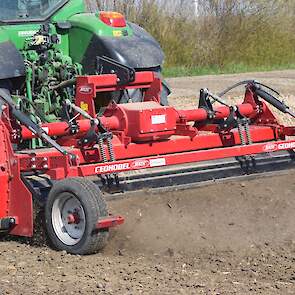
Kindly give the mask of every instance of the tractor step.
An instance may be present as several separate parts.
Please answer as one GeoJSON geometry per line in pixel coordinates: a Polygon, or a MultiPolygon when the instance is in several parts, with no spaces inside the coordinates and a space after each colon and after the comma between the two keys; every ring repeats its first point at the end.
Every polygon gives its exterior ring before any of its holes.
{"type": "Polygon", "coordinates": [[[107,229],[113,227],[117,227],[115,226],[122,225],[124,222],[124,218],[121,216],[115,216],[109,215],[111,216],[102,218],[97,222],[96,227],[98,229],[107,229]]]}

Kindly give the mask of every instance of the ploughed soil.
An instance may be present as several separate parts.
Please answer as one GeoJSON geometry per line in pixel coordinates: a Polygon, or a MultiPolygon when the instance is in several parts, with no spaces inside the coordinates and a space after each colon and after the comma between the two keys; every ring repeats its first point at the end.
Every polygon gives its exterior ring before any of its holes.
{"type": "MultiPolygon", "coordinates": [[[[108,203],[112,213],[125,216],[126,224],[111,231],[110,242],[103,252],[95,255],[81,257],[51,250],[48,246],[42,231],[32,239],[5,238],[0,241],[0,294],[167,294],[295,294],[295,200],[294,196],[295,184],[295,170],[275,176],[238,181],[228,181],[198,188],[161,193],[146,191],[108,203]]],[[[199,88],[206,87],[218,92],[230,84],[242,79],[252,77],[277,88],[281,91],[287,102],[292,102],[292,95],[295,89],[295,71],[279,72],[169,79],[174,91],[170,103],[188,107],[197,104],[196,93],[199,88]]],[[[235,96],[241,97],[242,91],[233,93],[231,99],[235,96]]]]}

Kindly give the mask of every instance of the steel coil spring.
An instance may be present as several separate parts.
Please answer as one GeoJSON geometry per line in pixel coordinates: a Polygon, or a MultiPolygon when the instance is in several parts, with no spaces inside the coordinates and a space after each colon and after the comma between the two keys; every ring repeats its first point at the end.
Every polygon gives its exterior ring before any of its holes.
{"type": "Polygon", "coordinates": [[[243,125],[241,121],[242,120],[238,120],[238,126],[237,124],[238,130],[238,131],[241,142],[242,145],[246,145],[246,141],[243,130],[243,125]]]}
{"type": "Polygon", "coordinates": [[[106,151],[105,151],[103,138],[100,137],[98,140],[98,142],[100,153],[102,160],[103,163],[106,163],[107,162],[107,158],[106,151]]]}
{"type": "Polygon", "coordinates": [[[112,139],[109,135],[107,138],[107,146],[110,158],[110,161],[113,162],[116,160],[115,157],[113,146],[112,139]]]}
{"type": "Polygon", "coordinates": [[[248,120],[247,120],[244,125],[247,139],[248,145],[251,145],[253,143],[250,131],[249,124],[248,120]]]}

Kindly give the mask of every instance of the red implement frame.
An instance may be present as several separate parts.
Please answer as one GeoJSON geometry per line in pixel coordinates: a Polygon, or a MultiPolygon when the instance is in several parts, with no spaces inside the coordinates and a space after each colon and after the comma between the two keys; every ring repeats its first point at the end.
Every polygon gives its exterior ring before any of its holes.
{"type": "MultiPolygon", "coordinates": [[[[224,106],[216,108],[214,114],[214,120],[210,120],[208,112],[202,108],[197,108],[190,110],[177,110],[171,107],[163,107],[159,105],[161,89],[161,81],[155,74],[148,72],[137,73],[134,83],[124,86],[117,86],[117,75],[86,76],[77,78],[77,87],[76,104],[84,110],[88,111],[91,116],[95,116],[95,105],[94,101],[98,92],[116,91],[128,88],[138,88],[143,89],[145,94],[143,103],[123,105],[110,105],[100,120],[104,127],[113,133],[112,142],[113,150],[116,160],[112,160],[105,145],[108,162],[103,162],[101,152],[97,144],[84,147],[79,146],[79,140],[92,128],[90,120],[80,117],[78,121],[79,131],[75,136],[70,134],[69,127],[66,122],[49,123],[42,126],[49,135],[58,137],[58,142],[71,154],[76,156],[74,161],[52,148],[15,152],[12,148],[12,142],[17,142],[21,134],[23,140],[34,138],[32,132],[24,126],[17,129],[13,128],[4,118],[0,122],[1,139],[0,144],[0,182],[1,186],[0,211],[0,219],[10,217],[16,219],[10,233],[16,235],[31,236],[33,231],[32,214],[32,195],[23,182],[21,177],[22,173],[31,172],[40,172],[50,176],[54,180],[59,180],[68,177],[82,177],[107,174],[211,160],[295,149],[295,139],[285,139],[295,135],[295,127],[287,127],[280,125],[266,104],[258,99],[248,87],[243,103],[234,108],[243,116],[252,120],[248,130],[251,136],[251,143],[242,144],[240,134],[236,128],[230,128],[226,130],[219,130],[216,120],[227,119],[231,113],[231,108],[224,106]],[[143,122],[145,130],[137,130],[137,122],[143,122]],[[151,123],[147,118],[151,117],[151,123]]],[[[121,218],[113,219],[111,217],[97,223],[98,228],[110,227],[123,222],[121,218]]]]}

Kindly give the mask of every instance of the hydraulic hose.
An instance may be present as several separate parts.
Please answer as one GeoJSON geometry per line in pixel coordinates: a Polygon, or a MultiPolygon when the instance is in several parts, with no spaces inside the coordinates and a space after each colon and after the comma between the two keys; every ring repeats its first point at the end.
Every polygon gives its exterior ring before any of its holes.
{"type": "Polygon", "coordinates": [[[256,87],[254,90],[257,95],[261,98],[263,99],[276,108],[283,113],[291,115],[294,119],[295,117],[295,113],[290,110],[289,106],[288,106],[283,102],[279,100],[271,94],[267,92],[259,87],[256,87]]]}
{"type": "Polygon", "coordinates": [[[52,86],[50,86],[51,91],[52,90],[56,90],[64,88],[66,88],[75,84],[76,82],[76,78],[75,78],[68,80],[64,81],[59,84],[52,86]]]}

